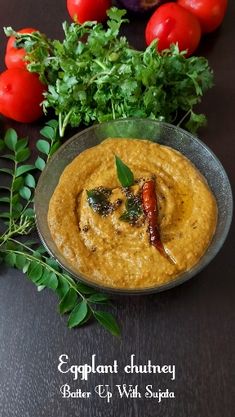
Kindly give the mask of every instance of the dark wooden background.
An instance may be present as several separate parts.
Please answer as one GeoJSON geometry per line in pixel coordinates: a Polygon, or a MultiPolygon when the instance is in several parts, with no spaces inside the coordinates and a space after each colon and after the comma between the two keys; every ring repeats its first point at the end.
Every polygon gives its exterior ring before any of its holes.
{"type": "MultiPolygon", "coordinates": [[[[177,288],[154,296],[116,298],[115,311],[122,326],[122,339],[118,341],[94,323],[85,329],[70,331],[66,328],[65,320],[57,314],[57,302],[53,294],[48,291],[38,294],[35,287],[21,273],[1,268],[0,273],[0,416],[5,417],[112,417],[233,417],[235,410],[234,397],[232,393],[234,382],[233,375],[235,351],[234,332],[234,292],[235,288],[234,265],[234,235],[231,230],[226,243],[212,263],[193,280],[177,288]],[[83,387],[89,391],[97,384],[139,384],[142,390],[146,384],[153,384],[156,390],[168,388],[175,391],[176,400],[163,400],[160,405],[153,399],[122,400],[115,397],[111,405],[97,399],[90,400],[62,399],[59,390],[59,386],[67,382],[74,386],[72,379],[57,372],[58,358],[61,353],[67,353],[73,363],[86,363],[94,352],[101,363],[108,363],[117,358],[121,369],[128,361],[131,353],[135,353],[138,363],[145,363],[149,358],[156,364],[176,364],[176,381],[170,382],[169,376],[136,375],[126,376],[121,372],[113,377],[93,375],[83,387]]],[[[200,109],[208,115],[208,127],[201,131],[200,137],[211,147],[223,164],[231,180],[234,180],[235,94],[235,55],[234,51],[235,29],[235,14],[233,2],[230,0],[228,13],[221,29],[203,40],[199,52],[207,57],[215,73],[215,86],[203,99],[200,109]]],[[[64,0],[42,0],[37,2],[28,0],[0,0],[0,27],[12,25],[16,29],[30,26],[35,27],[53,37],[62,37],[61,22],[68,18],[64,0]]],[[[146,18],[130,15],[131,23],[124,31],[134,46],[144,48],[144,30],[146,18]]],[[[32,142],[38,137],[40,123],[30,126],[4,121],[2,129],[12,125],[23,135],[29,135],[32,142]]],[[[0,70],[4,69],[3,59],[6,40],[2,31],[0,37],[0,70]]]]}

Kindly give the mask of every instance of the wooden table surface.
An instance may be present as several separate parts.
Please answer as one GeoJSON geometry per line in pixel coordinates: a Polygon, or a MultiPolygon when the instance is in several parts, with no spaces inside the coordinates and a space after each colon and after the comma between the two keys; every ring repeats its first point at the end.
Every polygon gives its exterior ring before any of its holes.
{"type": "MultiPolygon", "coordinates": [[[[19,272],[1,267],[0,274],[0,417],[113,417],[233,417],[235,413],[233,390],[234,348],[234,304],[235,279],[234,274],[234,234],[231,229],[228,237],[221,251],[206,269],[189,282],[167,292],[143,297],[120,297],[115,300],[115,312],[122,327],[122,340],[115,339],[94,323],[84,329],[71,331],[66,328],[65,320],[57,314],[57,301],[52,292],[46,291],[39,294],[34,286],[19,272]],[[113,387],[117,384],[138,384],[142,392],[146,384],[152,384],[155,389],[175,391],[175,399],[163,399],[160,404],[156,399],[120,399],[116,394],[109,405],[104,399],[63,399],[59,390],[61,385],[66,383],[90,391],[98,384],[107,384],[113,387]],[[67,354],[73,364],[83,364],[89,362],[92,354],[96,354],[99,363],[108,364],[117,359],[120,371],[118,375],[90,375],[88,382],[81,384],[58,372],[58,357],[63,353],[67,354]],[[176,378],[173,382],[167,374],[155,375],[139,374],[125,375],[122,369],[129,362],[131,354],[135,354],[137,363],[145,364],[149,358],[155,364],[176,364],[176,378]]],[[[215,87],[204,97],[199,109],[208,115],[208,125],[199,135],[211,148],[222,162],[231,180],[235,178],[234,164],[235,136],[235,55],[234,50],[235,28],[235,12],[233,1],[230,0],[228,13],[220,30],[204,39],[199,52],[207,57],[215,73],[215,87]]],[[[53,37],[62,37],[61,22],[68,18],[64,0],[55,0],[35,2],[27,0],[0,0],[0,27],[12,25],[16,29],[24,27],[35,27],[53,37]]],[[[131,24],[124,30],[132,44],[138,48],[144,47],[144,30],[146,18],[131,15],[131,24]]],[[[15,127],[20,134],[27,135],[33,140],[38,137],[40,123],[29,126],[3,121],[2,130],[10,126],[15,127]]],[[[0,38],[0,70],[4,69],[3,59],[6,40],[2,31],[0,38]]]]}

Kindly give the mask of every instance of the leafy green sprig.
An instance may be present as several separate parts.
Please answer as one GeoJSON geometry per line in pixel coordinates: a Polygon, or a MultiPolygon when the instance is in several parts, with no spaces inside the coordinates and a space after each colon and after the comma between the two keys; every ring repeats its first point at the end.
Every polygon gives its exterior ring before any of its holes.
{"type": "Polygon", "coordinates": [[[81,283],[77,282],[59,266],[57,262],[48,255],[44,247],[38,244],[38,240],[32,239],[32,234],[35,230],[35,215],[32,206],[36,181],[36,172],[43,170],[48,160],[59,147],[61,143],[57,121],[51,120],[41,131],[42,138],[37,141],[36,146],[40,153],[33,165],[26,162],[30,156],[30,150],[27,139],[19,139],[14,129],[7,129],[4,139],[0,139],[0,159],[7,162],[0,165],[0,175],[7,175],[9,179],[6,186],[0,185],[0,204],[5,207],[0,213],[0,220],[2,220],[3,231],[0,235],[0,261],[11,267],[21,270],[37,287],[39,291],[48,288],[54,291],[59,298],[59,314],[69,314],[68,323],[69,327],[81,326],[86,323],[93,317],[104,327],[114,335],[120,335],[120,329],[113,315],[107,311],[97,310],[97,306],[108,306],[110,302],[108,296],[97,292],[93,289],[81,283]]]}
{"type": "Polygon", "coordinates": [[[194,110],[195,105],[199,103],[205,91],[213,85],[213,75],[206,58],[193,56],[189,58],[185,58],[185,52],[180,52],[177,45],[172,45],[171,48],[160,53],[156,50],[158,42],[154,41],[145,51],[138,51],[131,47],[127,39],[118,36],[122,23],[127,21],[123,18],[126,12],[112,7],[108,12],[107,28],[94,22],[63,24],[64,36],[63,41],[49,39],[44,35],[37,32],[30,34],[19,34],[11,28],[5,28],[6,36],[15,36],[17,40],[16,45],[26,48],[28,67],[29,71],[38,73],[42,81],[48,85],[48,90],[45,94],[43,105],[45,113],[48,108],[53,108],[58,117],[60,136],[63,136],[67,125],[76,127],[82,124],[89,125],[95,121],[102,122],[114,119],[130,117],[138,117],[149,118],[179,124],[184,123],[185,127],[194,132],[207,121],[203,114],[196,114],[194,110]]]}

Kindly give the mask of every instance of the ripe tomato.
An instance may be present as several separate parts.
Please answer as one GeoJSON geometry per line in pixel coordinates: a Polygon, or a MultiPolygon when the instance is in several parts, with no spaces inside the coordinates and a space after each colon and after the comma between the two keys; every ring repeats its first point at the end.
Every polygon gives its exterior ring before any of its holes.
{"type": "Polygon", "coordinates": [[[198,19],[201,26],[202,32],[205,33],[211,32],[218,28],[221,24],[224,18],[225,13],[227,8],[227,0],[178,0],[178,4],[180,5],[195,15],[198,19]]]}
{"type": "Polygon", "coordinates": [[[43,112],[40,104],[43,99],[43,93],[45,90],[45,86],[41,83],[37,74],[30,73],[26,69],[16,68],[11,68],[3,72],[0,76],[0,113],[7,117],[20,122],[27,123],[34,121],[42,116],[43,112]]]}
{"type": "MultiPolygon", "coordinates": [[[[7,45],[5,57],[5,63],[7,68],[26,68],[26,63],[24,60],[25,54],[26,54],[24,49],[22,48],[17,48],[14,46],[15,42],[15,36],[14,38],[13,36],[9,38],[7,45]]],[[[20,33],[31,33],[37,31],[37,29],[31,28],[25,28],[18,31],[20,33]]]]}
{"type": "Polygon", "coordinates": [[[111,7],[112,0],[67,0],[67,8],[70,15],[72,19],[76,22],[83,23],[86,21],[93,21],[102,22],[107,19],[106,11],[111,7]]]}
{"type": "Polygon", "coordinates": [[[170,47],[171,43],[178,43],[179,49],[182,50],[187,50],[187,56],[190,56],[196,49],[200,41],[201,33],[200,25],[196,17],[182,7],[175,3],[171,2],[162,5],[154,12],[147,24],[145,33],[147,46],[155,39],[158,38],[158,50],[161,51],[170,47]]]}

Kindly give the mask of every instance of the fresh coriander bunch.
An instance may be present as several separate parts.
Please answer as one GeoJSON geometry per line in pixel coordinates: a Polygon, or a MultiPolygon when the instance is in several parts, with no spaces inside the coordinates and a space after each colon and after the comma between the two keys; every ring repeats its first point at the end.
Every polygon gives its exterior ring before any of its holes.
{"type": "Polygon", "coordinates": [[[39,244],[39,240],[35,238],[35,216],[33,208],[34,193],[38,172],[43,170],[47,162],[60,145],[61,140],[58,134],[58,124],[57,120],[50,120],[40,133],[42,137],[37,141],[36,146],[39,153],[34,163],[28,163],[31,154],[27,138],[20,139],[14,129],[7,129],[4,138],[0,140],[0,268],[2,264],[21,270],[34,283],[39,291],[49,287],[59,298],[59,314],[69,314],[68,321],[68,327],[82,326],[93,318],[114,335],[120,335],[120,329],[115,319],[111,313],[105,310],[110,304],[109,297],[105,294],[98,293],[94,289],[76,281],[60,267],[56,261],[48,254],[43,246],[39,244]]]}
{"type": "Polygon", "coordinates": [[[144,51],[137,51],[131,47],[126,37],[118,37],[122,22],[127,22],[123,17],[127,11],[111,8],[108,12],[107,28],[94,22],[63,24],[64,36],[63,41],[49,39],[44,35],[37,32],[30,34],[19,34],[10,28],[4,29],[7,35],[17,37],[16,46],[25,48],[29,71],[38,73],[42,81],[49,86],[42,105],[46,114],[48,108],[53,108],[59,120],[59,132],[62,137],[68,124],[75,128],[81,124],[88,125],[94,122],[102,122],[118,118],[135,117],[149,118],[179,124],[182,119],[187,129],[194,132],[206,122],[205,115],[194,113],[194,106],[199,103],[206,90],[213,85],[213,76],[207,60],[203,57],[196,57],[186,58],[184,52],[180,52],[177,45],[172,45],[170,49],[158,53],[156,40],[144,51]]]}

